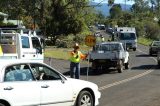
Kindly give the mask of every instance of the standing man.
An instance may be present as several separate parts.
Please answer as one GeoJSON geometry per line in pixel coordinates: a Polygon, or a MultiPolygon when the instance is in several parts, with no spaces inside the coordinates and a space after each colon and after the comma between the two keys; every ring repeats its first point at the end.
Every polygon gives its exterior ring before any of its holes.
{"type": "Polygon", "coordinates": [[[70,52],[70,74],[71,78],[74,78],[79,79],[80,77],[80,60],[82,59],[86,59],[87,55],[82,54],[79,50],[79,46],[78,43],[75,43],[73,47],[73,51],[70,52]]]}
{"type": "Polygon", "coordinates": [[[104,42],[105,40],[102,34],[101,36],[101,41],[104,42]]]}

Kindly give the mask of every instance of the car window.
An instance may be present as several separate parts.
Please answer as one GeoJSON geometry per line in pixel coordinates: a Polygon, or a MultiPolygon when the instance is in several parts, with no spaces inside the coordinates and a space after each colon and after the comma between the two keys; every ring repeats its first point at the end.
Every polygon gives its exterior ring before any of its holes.
{"type": "Polygon", "coordinates": [[[96,45],[95,50],[96,50],[99,51],[97,50],[102,51],[114,51],[121,50],[122,49],[119,44],[104,44],[102,45],[96,45]]]}
{"type": "Polygon", "coordinates": [[[61,78],[62,77],[58,74],[60,73],[58,73],[52,69],[44,65],[38,64],[30,64],[30,66],[32,70],[32,72],[33,72],[36,79],[39,80],[60,80],[61,78]]]}
{"type": "Polygon", "coordinates": [[[30,48],[29,38],[25,36],[22,36],[21,38],[22,44],[22,48],[30,48]]]}
{"type": "Polygon", "coordinates": [[[160,46],[160,42],[153,42],[153,46],[160,46]]]}
{"type": "Polygon", "coordinates": [[[30,81],[34,80],[33,76],[30,69],[28,65],[24,64],[19,64],[17,65],[13,65],[6,68],[5,71],[4,81],[6,82],[7,81],[30,81]]]}

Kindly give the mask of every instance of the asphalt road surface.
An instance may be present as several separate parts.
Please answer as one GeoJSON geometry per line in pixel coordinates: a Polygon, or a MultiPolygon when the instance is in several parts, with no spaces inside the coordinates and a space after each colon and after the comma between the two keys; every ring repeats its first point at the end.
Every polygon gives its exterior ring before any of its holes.
{"type": "MultiPolygon", "coordinates": [[[[115,69],[111,69],[105,70],[106,69],[100,70],[99,69],[98,73],[94,73],[91,69],[89,69],[88,76],[87,78],[87,66],[88,66],[87,62],[81,63],[81,77],[79,77],[83,80],[87,80],[96,83],[99,87],[99,89],[102,94],[100,101],[100,105],[98,106],[160,106],[160,70],[157,65],[156,58],[157,57],[150,57],[148,54],[148,47],[142,46],[143,45],[138,45],[138,47],[137,51],[130,51],[130,68],[122,73],[118,73],[115,69]]],[[[69,61],[65,60],[61,60],[53,59],[50,60],[46,58],[45,63],[49,64],[56,69],[68,77],[69,77],[69,61]]]]}

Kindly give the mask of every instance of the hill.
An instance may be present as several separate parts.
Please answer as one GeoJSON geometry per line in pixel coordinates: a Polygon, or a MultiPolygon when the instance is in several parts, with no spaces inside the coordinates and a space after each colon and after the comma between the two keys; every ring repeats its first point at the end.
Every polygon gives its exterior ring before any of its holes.
{"type": "MultiPolygon", "coordinates": [[[[95,7],[96,10],[101,11],[103,15],[108,16],[109,16],[109,11],[111,7],[107,5],[109,4],[106,3],[101,3],[100,5],[95,7]]],[[[125,10],[130,11],[130,8],[133,6],[131,5],[120,4],[122,8],[122,10],[125,10]]],[[[94,2],[90,2],[90,5],[96,5],[99,3],[94,2]]]]}

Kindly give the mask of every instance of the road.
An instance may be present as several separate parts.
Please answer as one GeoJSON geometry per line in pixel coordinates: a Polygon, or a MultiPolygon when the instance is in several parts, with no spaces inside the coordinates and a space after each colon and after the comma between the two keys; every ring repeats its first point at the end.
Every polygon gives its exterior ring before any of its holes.
{"type": "MultiPolygon", "coordinates": [[[[100,106],[159,106],[160,102],[160,71],[157,66],[157,63],[155,57],[152,57],[148,56],[148,47],[142,46],[143,45],[138,45],[138,47],[137,51],[130,51],[130,68],[122,73],[118,73],[113,69],[105,70],[101,70],[100,69],[98,73],[93,73],[91,69],[89,69],[88,78],[87,75],[87,66],[86,62],[81,64],[81,79],[83,80],[87,80],[96,83],[99,87],[99,89],[102,94],[100,101],[100,106]]],[[[67,76],[69,76],[69,61],[63,60],[52,59],[51,63],[47,58],[45,61],[47,64],[51,64],[54,68],[58,70],[62,73],[67,76]]]]}
{"type": "MultiPolygon", "coordinates": [[[[87,80],[96,83],[99,87],[99,89],[102,94],[100,101],[100,105],[98,106],[160,106],[160,77],[160,70],[157,65],[156,57],[150,57],[148,54],[148,47],[140,45],[138,45],[138,47],[137,51],[131,51],[129,52],[130,56],[130,68],[122,73],[118,73],[115,69],[101,70],[97,73],[92,72],[90,68],[88,74],[88,78],[87,75],[87,69],[88,65],[87,62],[85,62],[81,63],[81,77],[79,77],[83,80],[87,80]]],[[[69,61],[63,60],[52,59],[52,60],[46,59],[45,61],[47,64],[51,64],[54,68],[58,70],[62,73],[68,77],[69,77],[69,61]]],[[[103,37],[108,37],[108,35],[103,31],[100,32],[105,36],[103,37]]]]}

